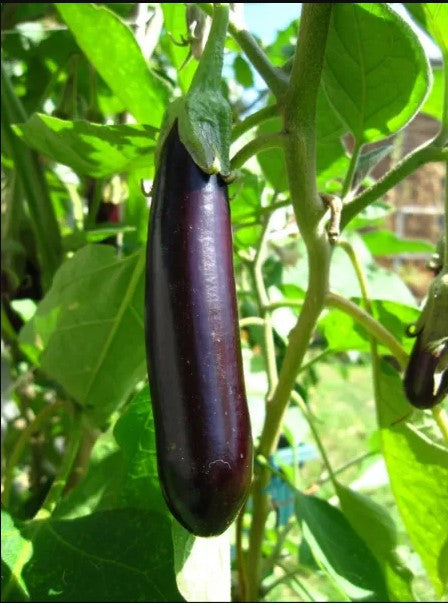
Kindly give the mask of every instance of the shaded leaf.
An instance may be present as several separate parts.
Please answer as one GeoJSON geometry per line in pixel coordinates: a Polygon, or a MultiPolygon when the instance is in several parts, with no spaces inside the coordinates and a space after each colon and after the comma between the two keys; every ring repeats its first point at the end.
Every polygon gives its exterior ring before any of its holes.
{"type": "Polygon", "coordinates": [[[123,509],[111,511],[103,511],[81,518],[66,520],[51,519],[24,524],[21,529],[22,539],[13,543],[7,537],[5,543],[9,548],[15,546],[15,556],[20,559],[21,580],[25,583],[31,599],[35,601],[182,601],[177,589],[173,569],[173,555],[169,522],[163,515],[136,509],[123,509]],[[32,551],[28,561],[21,556],[32,551]]]}
{"type": "Polygon", "coordinates": [[[398,545],[397,530],[393,521],[386,508],[378,504],[368,496],[344,486],[338,482],[336,486],[336,490],[340,501],[342,510],[352,526],[369,547],[384,571],[390,599],[396,601],[415,601],[411,586],[413,576],[400,559],[396,549],[398,545]]]}
{"type": "Polygon", "coordinates": [[[359,600],[388,601],[383,575],[377,561],[364,542],[353,529],[342,513],[325,501],[313,496],[306,496],[298,493],[296,500],[296,514],[302,528],[303,536],[307,542],[316,561],[343,593],[351,599],[359,600]]]}

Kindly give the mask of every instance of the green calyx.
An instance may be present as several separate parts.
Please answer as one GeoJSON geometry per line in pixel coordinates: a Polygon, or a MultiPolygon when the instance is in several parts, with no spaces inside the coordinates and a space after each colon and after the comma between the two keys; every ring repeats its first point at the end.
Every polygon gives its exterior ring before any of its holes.
{"type": "Polygon", "coordinates": [[[167,109],[156,149],[156,166],[158,163],[161,149],[166,137],[177,120],[180,139],[198,166],[205,172],[211,174],[218,173],[227,181],[230,177],[230,161],[229,157],[231,126],[231,109],[221,90],[221,77],[223,58],[229,15],[229,4],[214,4],[214,15],[209,37],[189,90],[183,98],[176,99],[167,109]]]}

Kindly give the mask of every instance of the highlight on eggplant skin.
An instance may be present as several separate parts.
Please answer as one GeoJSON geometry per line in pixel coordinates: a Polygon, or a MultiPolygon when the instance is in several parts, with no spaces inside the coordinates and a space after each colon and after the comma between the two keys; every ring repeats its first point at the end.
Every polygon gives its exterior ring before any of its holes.
{"type": "Polygon", "coordinates": [[[232,253],[232,236],[226,183],[217,175],[207,175],[197,166],[180,140],[176,122],[164,143],[155,183],[148,234],[145,315],[147,361],[155,428],[159,477],[165,499],[172,513],[185,528],[195,535],[208,536],[221,534],[232,523],[247,497],[252,478],[253,450],[249,416],[244,385],[232,253]]]}
{"type": "Polygon", "coordinates": [[[441,359],[445,357],[448,353],[448,343],[446,343],[435,350],[425,348],[422,343],[422,334],[418,334],[405,372],[403,384],[406,395],[410,403],[414,406],[420,409],[426,409],[431,408],[443,400],[448,393],[448,367],[445,367],[441,372],[438,385],[435,383],[435,379],[441,359]]]}

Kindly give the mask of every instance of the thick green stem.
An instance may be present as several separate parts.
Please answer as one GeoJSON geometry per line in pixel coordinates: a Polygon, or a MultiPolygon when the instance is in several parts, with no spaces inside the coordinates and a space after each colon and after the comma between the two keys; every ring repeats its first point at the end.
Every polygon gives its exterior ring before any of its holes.
{"type": "Polygon", "coordinates": [[[394,186],[418,169],[419,167],[428,162],[444,160],[448,159],[448,149],[441,148],[434,140],[426,143],[407,156],[390,171],[386,174],[373,185],[358,195],[348,204],[343,208],[341,222],[341,229],[343,229],[352,219],[373,202],[389,191],[394,186]]]}
{"type": "Polygon", "coordinates": [[[274,104],[275,105],[270,105],[250,115],[242,121],[234,126],[232,133],[232,139],[233,141],[237,139],[246,132],[263,122],[271,118],[275,117],[279,115],[279,106],[274,104]]]}
{"type": "MultiPolygon", "coordinates": [[[[331,4],[318,4],[310,3],[303,5],[300,23],[299,40],[293,63],[290,85],[286,94],[284,121],[286,135],[285,148],[285,157],[292,202],[300,231],[308,250],[309,285],[297,324],[291,333],[276,389],[268,405],[258,452],[268,459],[277,447],[283,420],[297,375],[323,305],[328,286],[330,257],[331,252],[323,222],[325,210],[317,193],[316,178],[316,156],[315,123],[316,103],[331,12],[331,4]]],[[[258,467],[253,484],[253,516],[250,535],[249,556],[249,594],[252,600],[258,600],[261,577],[261,547],[263,540],[265,523],[269,510],[269,503],[266,490],[269,480],[269,471],[264,467],[258,467]]]]}
{"type": "Polygon", "coordinates": [[[433,417],[437,424],[439,428],[446,445],[448,446],[448,418],[443,408],[439,404],[432,409],[432,413],[433,417]]]}
{"type": "Polygon", "coordinates": [[[270,133],[268,134],[263,134],[252,140],[239,150],[231,160],[231,164],[232,170],[242,167],[247,160],[258,153],[271,148],[283,147],[285,140],[284,134],[280,133],[270,133]]]}
{"type": "MultiPolygon", "coordinates": [[[[288,78],[286,74],[279,69],[272,65],[268,58],[251,34],[230,15],[229,32],[239,45],[249,60],[251,64],[256,70],[276,97],[282,97],[286,90],[288,83],[288,78]]],[[[211,17],[213,14],[213,5],[208,3],[198,3],[199,7],[211,17]]]]}

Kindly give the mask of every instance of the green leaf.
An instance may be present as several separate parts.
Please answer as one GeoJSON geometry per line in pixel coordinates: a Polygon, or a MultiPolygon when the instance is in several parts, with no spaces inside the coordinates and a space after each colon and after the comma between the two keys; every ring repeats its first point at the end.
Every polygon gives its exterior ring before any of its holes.
{"type": "Polygon", "coordinates": [[[406,529],[414,547],[421,559],[438,595],[442,596],[446,588],[448,576],[448,450],[432,441],[413,426],[402,421],[408,415],[410,406],[405,398],[400,375],[389,365],[380,360],[375,371],[377,408],[381,431],[381,445],[395,499],[406,529]]]}
{"type": "Polygon", "coordinates": [[[405,3],[406,8],[411,14],[414,19],[434,40],[440,47],[443,52],[448,52],[448,8],[446,3],[405,3]]]}
{"type": "Polygon", "coordinates": [[[28,562],[32,554],[32,548],[26,539],[21,535],[20,531],[14,524],[12,517],[7,512],[1,509],[1,540],[2,576],[1,597],[2,601],[25,601],[29,596],[29,591],[25,582],[20,574],[21,567],[28,562]]]}
{"type": "MultiPolygon", "coordinates": [[[[349,161],[341,142],[341,138],[346,129],[329,103],[322,88],[320,88],[317,103],[316,129],[317,159],[317,178],[319,189],[327,190],[327,183],[332,180],[341,181],[348,166],[349,161]]],[[[274,190],[281,192],[288,190],[288,184],[283,153],[278,150],[268,150],[256,156],[266,178],[274,190]]],[[[278,132],[282,130],[282,118],[275,118],[262,123],[258,129],[258,134],[265,134],[278,132]]],[[[339,190],[331,188],[335,191],[339,190]]]]}
{"type": "Polygon", "coordinates": [[[126,172],[146,163],[149,164],[154,160],[149,156],[153,153],[155,146],[154,140],[157,134],[157,130],[151,126],[135,125],[100,125],[82,121],[67,121],[41,114],[34,114],[24,123],[14,125],[15,131],[29,146],[57,162],[70,166],[75,172],[92,176],[97,178],[106,177],[122,172],[126,172]]]}
{"type": "Polygon", "coordinates": [[[410,27],[391,9],[385,3],[339,3],[334,5],[328,37],[323,76],[324,88],[330,102],[359,143],[374,142],[385,138],[405,126],[418,111],[426,96],[431,80],[428,61],[420,42],[410,27]]]}
{"type": "Polygon", "coordinates": [[[163,11],[164,23],[166,33],[161,38],[161,44],[163,49],[170,59],[176,70],[179,85],[184,95],[188,90],[198,64],[198,60],[191,58],[186,64],[185,62],[189,54],[189,46],[180,46],[175,43],[180,43],[183,37],[188,36],[186,21],[186,5],[179,3],[161,3],[161,7],[163,11]]]}
{"type": "Polygon", "coordinates": [[[363,180],[379,162],[390,154],[394,148],[392,144],[385,143],[380,146],[362,153],[359,158],[356,171],[354,178],[354,184],[361,184],[363,180]]]}
{"type": "Polygon", "coordinates": [[[67,520],[50,519],[42,521],[33,521],[21,527],[21,538],[13,541],[7,535],[6,544],[10,550],[14,548],[14,557],[20,561],[15,570],[20,570],[20,578],[25,584],[32,601],[100,601],[105,599],[112,601],[182,601],[177,589],[173,569],[173,555],[169,521],[162,515],[138,509],[124,509],[98,512],[85,517],[67,520]]]}
{"type": "Polygon", "coordinates": [[[255,246],[259,239],[261,230],[261,224],[254,224],[257,220],[261,207],[261,198],[263,190],[263,183],[261,178],[254,174],[248,171],[243,169],[240,176],[229,188],[229,196],[231,200],[230,206],[232,223],[235,227],[234,238],[234,242],[236,246],[244,249],[251,246],[255,246]]]}
{"type": "Polygon", "coordinates": [[[314,559],[345,596],[352,600],[389,601],[382,573],[378,563],[365,543],[353,529],[343,514],[337,509],[325,501],[313,496],[308,496],[298,493],[296,500],[296,516],[301,525],[303,536],[311,549],[314,559]]]}
{"type": "Polygon", "coordinates": [[[25,352],[51,377],[60,383],[70,395],[86,408],[96,423],[101,425],[109,416],[127,397],[140,379],[144,378],[146,374],[143,328],[144,267],[145,257],[143,250],[122,260],[116,258],[114,249],[109,246],[90,245],[83,248],[63,264],[56,274],[50,290],[40,303],[33,319],[25,325],[20,334],[20,341],[25,352]]]}
{"type": "Polygon", "coordinates": [[[88,3],[55,3],[58,11],[71,30],[79,46],[104,80],[122,101],[138,122],[159,127],[169,95],[165,82],[149,70],[140,48],[130,28],[115,14],[106,8],[88,3]]]}
{"type": "Polygon", "coordinates": [[[207,602],[231,600],[230,545],[228,531],[218,537],[208,538],[195,537],[174,520],[172,524],[172,532],[174,551],[174,563],[177,585],[180,592],[187,601],[202,601],[207,602]]]}
{"type": "Polygon", "coordinates": [[[374,256],[388,256],[403,253],[424,253],[431,254],[434,250],[434,245],[424,240],[410,239],[403,239],[388,230],[378,230],[362,234],[362,237],[370,252],[374,256]]]}
{"type": "Polygon", "coordinates": [[[429,32],[445,54],[448,52],[448,7],[446,3],[424,3],[422,4],[426,19],[426,25],[429,32]]]}
{"type": "Polygon", "coordinates": [[[421,112],[431,116],[440,121],[442,120],[443,108],[444,82],[445,75],[443,68],[433,68],[433,85],[430,93],[424,104],[420,110],[421,112]]]}
{"type": "Polygon", "coordinates": [[[248,63],[241,55],[237,55],[233,63],[234,72],[236,81],[244,87],[248,88],[254,85],[254,80],[252,71],[248,63]]]}
{"type": "Polygon", "coordinates": [[[336,489],[341,505],[342,511],[358,534],[367,544],[385,573],[390,600],[397,601],[415,601],[411,588],[412,574],[400,559],[397,552],[398,538],[395,524],[385,507],[377,503],[369,497],[359,492],[354,491],[347,487],[337,482],[336,489]]]}

